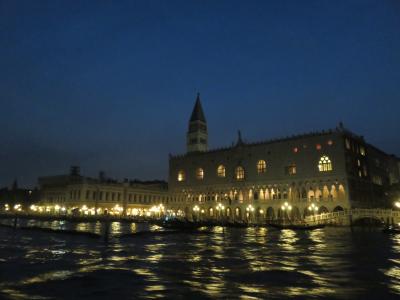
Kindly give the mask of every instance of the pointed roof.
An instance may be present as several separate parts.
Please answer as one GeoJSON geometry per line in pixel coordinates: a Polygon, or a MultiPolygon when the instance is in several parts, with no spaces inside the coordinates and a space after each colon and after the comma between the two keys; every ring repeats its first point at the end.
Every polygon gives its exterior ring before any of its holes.
{"type": "Polygon", "coordinates": [[[191,115],[190,122],[197,121],[201,121],[205,123],[206,123],[205,115],[204,114],[201,104],[200,97],[200,93],[198,93],[197,96],[195,105],[191,115]]]}
{"type": "Polygon", "coordinates": [[[235,145],[240,146],[245,144],[242,139],[241,131],[239,129],[238,131],[238,137],[237,144],[235,145]]]}

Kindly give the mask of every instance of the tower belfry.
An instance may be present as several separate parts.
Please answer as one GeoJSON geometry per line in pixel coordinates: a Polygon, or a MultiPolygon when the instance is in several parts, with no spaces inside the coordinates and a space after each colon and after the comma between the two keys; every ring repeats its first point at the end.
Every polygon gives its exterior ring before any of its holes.
{"type": "Polygon", "coordinates": [[[189,123],[189,128],[187,134],[187,152],[200,152],[208,150],[208,139],[207,126],[205,116],[201,104],[200,98],[200,94],[198,92],[194,108],[192,112],[191,117],[189,123]]]}

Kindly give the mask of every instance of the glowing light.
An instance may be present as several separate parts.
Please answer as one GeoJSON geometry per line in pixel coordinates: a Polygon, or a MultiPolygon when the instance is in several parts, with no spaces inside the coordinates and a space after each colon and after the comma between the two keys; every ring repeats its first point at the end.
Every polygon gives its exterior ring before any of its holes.
{"type": "Polygon", "coordinates": [[[396,201],[394,204],[396,208],[400,208],[400,201],[396,201]]]}
{"type": "Polygon", "coordinates": [[[251,204],[247,206],[246,209],[247,212],[253,212],[254,210],[254,208],[251,204]]]}
{"type": "Polygon", "coordinates": [[[314,212],[318,211],[318,208],[313,202],[308,208],[309,211],[316,211],[314,212]]]}
{"type": "Polygon", "coordinates": [[[112,213],[119,214],[122,212],[123,212],[123,207],[122,207],[118,204],[116,204],[112,209],[112,213]]]}
{"type": "Polygon", "coordinates": [[[217,211],[222,210],[226,209],[225,208],[225,206],[223,204],[219,203],[216,207],[217,211]]]}
{"type": "Polygon", "coordinates": [[[290,211],[292,210],[292,206],[287,202],[286,202],[281,206],[281,210],[285,211],[286,210],[290,211]]]}

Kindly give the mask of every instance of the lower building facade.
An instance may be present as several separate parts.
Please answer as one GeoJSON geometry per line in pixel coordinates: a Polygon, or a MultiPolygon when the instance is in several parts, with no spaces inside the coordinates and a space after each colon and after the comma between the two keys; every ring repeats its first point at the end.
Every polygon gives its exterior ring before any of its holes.
{"type": "Polygon", "coordinates": [[[262,221],[281,219],[299,220],[308,215],[340,211],[355,208],[392,208],[393,200],[387,192],[390,187],[399,183],[399,158],[388,155],[366,142],[363,137],[354,134],[341,125],[335,129],[257,143],[244,143],[239,135],[237,144],[228,148],[197,152],[190,152],[183,155],[171,156],[169,162],[169,192],[179,201],[169,204],[181,214],[194,219],[222,218],[235,220],[262,221]]]}
{"type": "Polygon", "coordinates": [[[105,178],[104,173],[100,173],[99,178],[93,178],[81,176],[78,167],[72,167],[70,174],[66,175],[39,177],[40,195],[40,200],[37,204],[32,206],[31,209],[37,212],[58,213],[81,215],[105,215],[103,214],[126,216],[148,216],[156,214],[164,214],[166,206],[170,200],[166,182],[158,181],[133,181],[125,180],[122,182],[105,178]]]}

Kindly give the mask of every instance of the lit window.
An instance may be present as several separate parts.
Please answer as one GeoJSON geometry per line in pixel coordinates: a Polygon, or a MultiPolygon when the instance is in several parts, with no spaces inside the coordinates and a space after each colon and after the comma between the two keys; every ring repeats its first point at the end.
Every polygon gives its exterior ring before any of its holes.
{"type": "Polygon", "coordinates": [[[331,161],[328,156],[322,156],[319,161],[318,167],[320,172],[323,172],[332,171],[332,165],[331,161]]]}
{"type": "Polygon", "coordinates": [[[322,148],[320,144],[317,144],[316,147],[317,150],[321,150],[321,148],[322,148]]]}
{"type": "Polygon", "coordinates": [[[357,164],[360,168],[361,164],[361,163],[359,159],[357,160],[357,164]]]}
{"type": "Polygon", "coordinates": [[[373,183],[378,184],[376,185],[381,185],[383,184],[382,179],[380,176],[374,175],[372,178],[373,183]]]}
{"type": "Polygon", "coordinates": [[[222,178],[226,176],[226,171],[224,166],[223,165],[219,165],[217,169],[217,175],[218,177],[222,177],[222,178]]]}
{"type": "Polygon", "coordinates": [[[293,152],[296,153],[298,152],[298,148],[296,146],[294,149],[293,147],[293,152]]]}
{"type": "Polygon", "coordinates": [[[288,175],[295,175],[297,171],[296,166],[297,165],[293,164],[288,166],[285,168],[285,173],[288,175]]]}
{"type": "Polygon", "coordinates": [[[180,182],[185,181],[185,172],[182,170],[181,169],[178,173],[177,181],[178,180],[180,182]]]}
{"type": "Polygon", "coordinates": [[[202,168],[198,168],[196,171],[196,178],[200,180],[202,180],[204,177],[204,170],[202,168]]]}
{"type": "Polygon", "coordinates": [[[236,180],[243,180],[245,176],[244,168],[240,166],[238,166],[235,170],[235,176],[236,180]]]}
{"type": "Polygon", "coordinates": [[[265,173],[266,171],[266,162],[263,160],[259,160],[257,164],[257,171],[260,175],[260,173],[265,173]]]}
{"type": "Polygon", "coordinates": [[[365,149],[362,145],[360,148],[360,154],[363,156],[367,155],[366,154],[365,149]]]}

